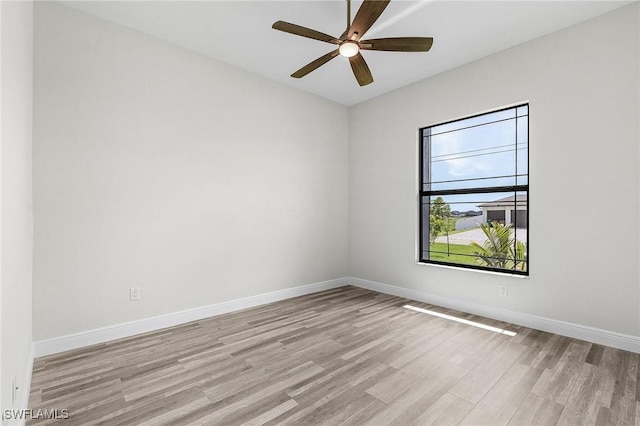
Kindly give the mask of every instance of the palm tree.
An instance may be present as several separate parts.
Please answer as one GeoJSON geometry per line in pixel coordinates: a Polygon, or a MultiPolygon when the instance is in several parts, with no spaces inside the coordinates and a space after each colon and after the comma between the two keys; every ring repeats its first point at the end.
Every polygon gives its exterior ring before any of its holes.
{"type": "Polygon", "coordinates": [[[489,267],[501,269],[515,269],[526,270],[526,246],[522,241],[516,240],[512,236],[512,232],[511,225],[504,225],[494,221],[490,224],[479,224],[487,239],[482,246],[472,241],[470,245],[476,249],[474,253],[476,255],[479,262],[489,267]]]}

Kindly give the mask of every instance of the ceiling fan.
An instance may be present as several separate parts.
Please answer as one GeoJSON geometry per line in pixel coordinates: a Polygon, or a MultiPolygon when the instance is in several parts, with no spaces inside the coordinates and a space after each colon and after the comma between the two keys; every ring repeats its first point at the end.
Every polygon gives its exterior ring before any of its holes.
{"type": "Polygon", "coordinates": [[[293,73],[290,77],[301,78],[315,70],[337,56],[340,55],[348,58],[355,77],[361,87],[373,82],[373,77],[360,51],[366,50],[410,52],[428,52],[432,45],[434,39],[430,37],[409,37],[387,38],[361,40],[365,33],[375,22],[389,4],[390,0],[364,0],[352,23],[351,21],[350,0],[347,0],[347,29],[340,37],[336,38],[321,32],[294,24],[282,21],[275,22],[271,27],[277,30],[337,45],[336,49],[311,62],[293,73]]]}

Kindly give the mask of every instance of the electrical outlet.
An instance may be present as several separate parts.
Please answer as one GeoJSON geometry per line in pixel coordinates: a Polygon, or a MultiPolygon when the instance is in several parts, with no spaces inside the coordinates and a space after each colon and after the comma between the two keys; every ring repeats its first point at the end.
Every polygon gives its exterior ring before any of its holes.
{"type": "Polygon", "coordinates": [[[139,300],[140,298],[140,288],[138,287],[131,287],[129,290],[129,300],[132,301],[139,300]]]}
{"type": "Polygon", "coordinates": [[[499,294],[502,296],[508,296],[508,287],[505,285],[500,285],[499,288],[499,294]]]}
{"type": "Polygon", "coordinates": [[[323,260],[322,259],[318,259],[317,262],[317,268],[318,270],[322,270],[325,269],[325,264],[323,260]]]}

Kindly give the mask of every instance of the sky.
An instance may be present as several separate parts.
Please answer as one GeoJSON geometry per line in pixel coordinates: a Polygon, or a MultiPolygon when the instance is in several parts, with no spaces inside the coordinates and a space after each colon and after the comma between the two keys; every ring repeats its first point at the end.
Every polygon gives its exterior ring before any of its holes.
{"type": "MultiPolygon", "coordinates": [[[[518,108],[518,118],[515,119],[516,110],[506,110],[431,127],[431,180],[431,190],[440,190],[528,184],[526,176],[515,176],[528,173],[528,125],[527,106],[518,108]]],[[[470,195],[442,196],[454,211],[480,210],[476,205],[513,195],[513,193],[487,193],[470,195]]],[[[429,180],[427,175],[424,180],[429,180]]]]}

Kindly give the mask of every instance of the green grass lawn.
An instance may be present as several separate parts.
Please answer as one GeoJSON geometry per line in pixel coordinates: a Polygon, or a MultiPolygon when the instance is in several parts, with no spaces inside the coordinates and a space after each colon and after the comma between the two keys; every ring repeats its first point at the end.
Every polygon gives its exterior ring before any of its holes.
{"type": "Polygon", "coordinates": [[[474,248],[469,245],[449,244],[449,256],[447,253],[447,243],[434,243],[430,245],[430,260],[473,265],[478,265],[474,252],[474,248]]]}
{"type": "MultiPolygon", "coordinates": [[[[477,262],[473,247],[469,245],[449,244],[449,256],[447,253],[447,243],[434,243],[430,245],[430,260],[460,264],[465,264],[469,265],[482,266],[482,264],[477,262]]],[[[509,271],[510,267],[503,270],[509,271]]]]}

